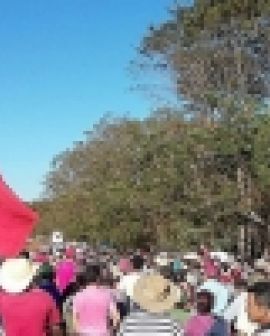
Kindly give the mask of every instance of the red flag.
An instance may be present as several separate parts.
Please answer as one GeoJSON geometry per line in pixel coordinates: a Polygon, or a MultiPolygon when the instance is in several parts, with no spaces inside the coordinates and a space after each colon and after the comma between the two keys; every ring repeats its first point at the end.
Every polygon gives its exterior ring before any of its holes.
{"type": "Polygon", "coordinates": [[[3,180],[0,175],[0,257],[8,258],[17,256],[24,247],[27,239],[31,233],[38,219],[38,215],[23,202],[15,194],[8,186],[3,180]]]}

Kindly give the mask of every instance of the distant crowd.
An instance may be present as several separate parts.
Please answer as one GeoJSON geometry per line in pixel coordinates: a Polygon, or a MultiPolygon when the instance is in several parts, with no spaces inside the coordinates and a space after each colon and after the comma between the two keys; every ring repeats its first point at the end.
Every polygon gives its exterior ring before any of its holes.
{"type": "Polygon", "coordinates": [[[78,335],[99,336],[124,335],[133,336],[169,336],[173,335],[194,336],[270,335],[270,286],[267,261],[263,260],[258,261],[253,268],[224,252],[214,252],[204,246],[190,253],[172,252],[155,252],[150,249],[126,250],[120,251],[106,247],[95,249],[86,243],[71,242],[60,244],[42,244],[35,250],[23,251],[17,258],[2,260],[0,271],[0,315],[1,335],[12,336],[78,335]]]}

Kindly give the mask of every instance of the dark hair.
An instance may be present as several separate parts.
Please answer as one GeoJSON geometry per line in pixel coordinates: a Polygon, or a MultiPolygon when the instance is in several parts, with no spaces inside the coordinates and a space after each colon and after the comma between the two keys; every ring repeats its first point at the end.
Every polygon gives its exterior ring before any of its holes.
{"type": "Polygon", "coordinates": [[[142,269],[144,265],[144,261],[143,257],[139,255],[135,255],[131,260],[133,267],[134,270],[140,270],[142,269]]]}
{"type": "Polygon", "coordinates": [[[73,282],[73,286],[71,286],[69,295],[73,295],[77,293],[79,291],[84,288],[88,285],[86,278],[86,273],[81,272],[76,275],[76,280],[74,284],[73,282]]]}
{"type": "Polygon", "coordinates": [[[234,283],[234,287],[238,289],[245,289],[245,291],[248,287],[248,283],[247,280],[243,279],[237,279],[234,283]]]}
{"type": "Polygon", "coordinates": [[[100,280],[101,284],[106,286],[110,286],[111,280],[111,275],[109,270],[107,266],[106,268],[106,264],[105,266],[104,264],[100,266],[100,280]]]}
{"type": "Polygon", "coordinates": [[[86,279],[87,283],[99,282],[101,274],[101,270],[99,265],[95,264],[96,265],[87,265],[86,268],[86,273],[85,271],[86,279]]]}
{"type": "Polygon", "coordinates": [[[30,259],[30,253],[28,251],[24,250],[20,252],[19,257],[21,258],[30,259]]]}
{"type": "Polygon", "coordinates": [[[53,269],[51,270],[45,271],[40,273],[40,276],[41,280],[46,280],[52,282],[53,282],[55,277],[55,273],[53,269]]]}
{"type": "Polygon", "coordinates": [[[254,294],[255,301],[260,305],[270,309],[270,282],[266,281],[262,281],[258,282],[248,288],[248,292],[254,294]]]}
{"type": "Polygon", "coordinates": [[[80,288],[81,287],[82,287],[86,285],[86,277],[85,273],[81,272],[77,274],[76,277],[76,282],[80,288]]]}
{"type": "Polygon", "coordinates": [[[205,314],[210,313],[213,307],[214,302],[214,298],[213,294],[207,291],[201,291],[197,293],[197,309],[198,313],[203,314],[205,314]]]}
{"type": "Polygon", "coordinates": [[[162,276],[166,279],[173,281],[173,274],[168,266],[163,266],[165,267],[161,267],[161,269],[159,271],[162,276]]]}

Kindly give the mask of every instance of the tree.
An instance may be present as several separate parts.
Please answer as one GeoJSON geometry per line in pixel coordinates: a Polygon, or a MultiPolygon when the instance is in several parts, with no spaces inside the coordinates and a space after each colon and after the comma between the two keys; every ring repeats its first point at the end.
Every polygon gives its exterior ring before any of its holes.
{"type": "Polygon", "coordinates": [[[251,99],[256,102],[262,102],[269,94],[270,44],[270,20],[269,13],[270,4],[269,0],[247,0],[239,2],[238,0],[195,0],[194,5],[190,7],[178,7],[170,12],[170,19],[156,27],[151,27],[142,41],[140,49],[142,55],[158,60],[158,65],[164,66],[164,62],[173,75],[178,88],[178,95],[191,104],[193,116],[205,119],[227,119],[227,108],[228,102],[234,102],[234,113],[243,112],[243,102],[251,99]]]}
{"type": "Polygon", "coordinates": [[[229,237],[235,229],[232,219],[237,211],[237,188],[235,180],[219,169],[213,156],[218,150],[215,139],[218,134],[218,130],[209,126],[184,121],[180,111],[160,110],[141,121],[125,119],[113,120],[103,120],[93,132],[88,133],[86,139],[69,150],[57,156],[47,177],[46,184],[46,207],[41,208],[42,218],[40,230],[50,232],[53,227],[63,230],[68,237],[78,238],[82,233],[87,234],[91,242],[96,243],[106,240],[117,246],[136,246],[147,243],[162,248],[176,248],[189,249],[191,244],[211,239],[229,245],[238,238],[234,236],[229,242],[229,237]]]}
{"type": "Polygon", "coordinates": [[[225,168],[229,177],[236,185],[238,192],[236,212],[243,215],[257,211],[266,213],[266,207],[262,210],[262,194],[265,194],[263,185],[267,180],[260,184],[260,178],[267,176],[265,164],[257,164],[256,159],[261,160],[256,153],[257,146],[262,144],[253,133],[256,129],[255,125],[258,120],[258,113],[269,94],[269,75],[270,5],[269,0],[246,0],[241,2],[234,0],[195,0],[193,5],[187,8],[178,7],[170,12],[170,19],[156,27],[151,27],[142,41],[140,51],[142,55],[156,61],[155,66],[164,68],[173,73],[179,96],[186,101],[192,118],[199,120],[204,124],[211,123],[216,126],[216,134],[213,139],[218,144],[211,152],[212,167],[216,158],[223,163],[220,167],[215,163],[217,169],[225,168]]]}

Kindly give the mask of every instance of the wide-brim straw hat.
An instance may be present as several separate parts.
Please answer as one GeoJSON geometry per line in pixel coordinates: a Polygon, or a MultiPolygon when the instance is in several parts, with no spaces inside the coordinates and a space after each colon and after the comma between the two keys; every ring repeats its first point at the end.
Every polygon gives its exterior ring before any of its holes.
{"type": "Polygon", "coordinates": [[[147,274],[149,275],[144,275],[140,278],[139,278],[134,287],[133,296],[133,301],[138,304],[140,308],[149,312],[154,313],[160,313],[168,311],[172,309],[179,298],[180,294],[178,288],[172,283],[158,274],[147,274]]]}
{"type": "Polygon", "coordinates": [[[0,287],[5,291],[9,293],[21,293],[30,286],[34,277],[37,273],[40,265],[36,263],[33,263],[26,259],[22,258],[18,258],[16,259],[9,259],[4,262],[3,263],[0,269],[0,287]]]}

